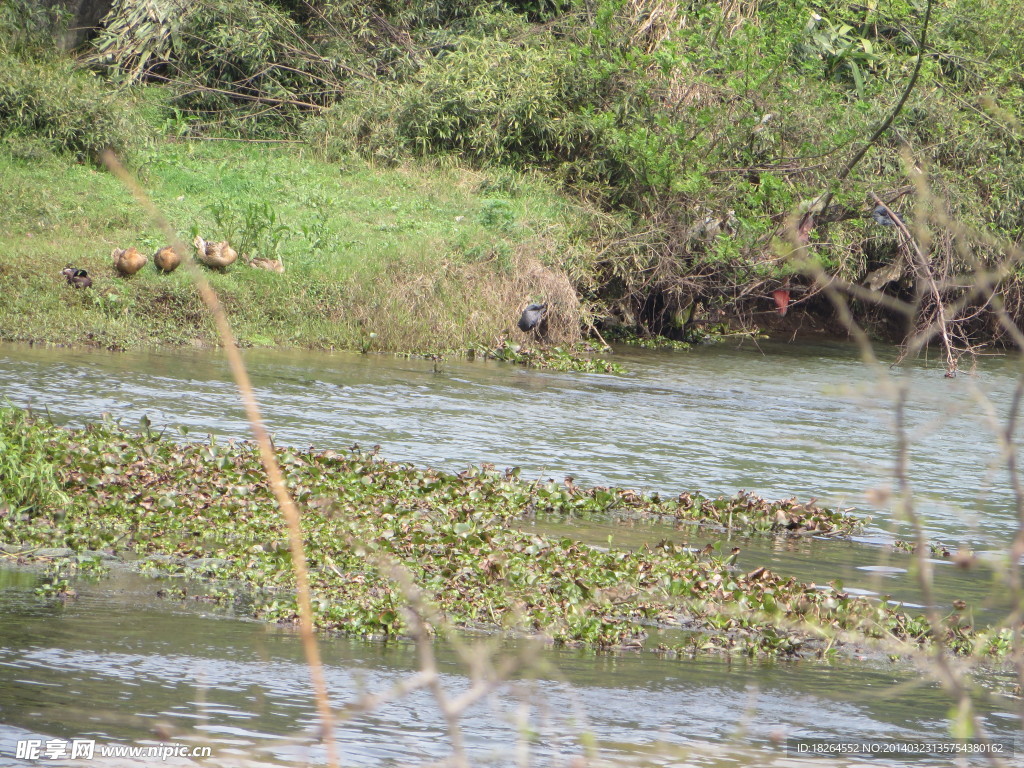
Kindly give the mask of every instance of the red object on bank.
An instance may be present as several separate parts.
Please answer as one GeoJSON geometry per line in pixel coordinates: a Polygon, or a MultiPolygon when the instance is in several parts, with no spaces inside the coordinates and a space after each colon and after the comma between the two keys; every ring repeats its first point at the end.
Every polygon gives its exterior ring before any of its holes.
{"type": "Polygon", "coordinates": [[[786,289],[775,289],[772,293],[775,303],[780,315],[784,316],[786,315],[790,298],[790,291],[786,289]]]}

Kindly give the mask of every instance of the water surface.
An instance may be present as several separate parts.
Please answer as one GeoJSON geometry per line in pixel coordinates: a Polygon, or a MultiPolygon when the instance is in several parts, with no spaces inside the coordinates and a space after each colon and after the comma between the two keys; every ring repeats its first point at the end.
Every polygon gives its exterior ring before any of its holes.
{"type": "MultiPolygon", "coordinates": [[[[999,551],[1012,539],[1017,517],[1006,472],[1001,465],[993,415],[1004,416],[1018,371],[1016,359],[982,358],[976,373],[946,380],[939,368],[920,364],[893,369],[865,366],[854,346],[843,343],[713,345],[688,352],[620,350],[615,359],[629,367],[630,376],[541,372],[499,363],[433,362],[348,353],[254,350],[245,354],[267,422],[279,443],[332,448],[380,444],[385,457],[456,470],[482,462],[522,467],[526,476],[574,476],[580,481],[677,493],[686,490],[731,494],[743,488],[775,499],[793,496],[855,507],[875,515],[874,534],[910,535],[907,527],[884,506],[876,510],[864,494],[891,487],[895,450],[890,384],[905,381],[910,393],[906,416],[913,438],[911,473],[917,502],[932,535],[949,544],[999,551]]],[[[79,425],[106,412],[134,425],[145,414],[155,426],[244,438],[249,431],[226,365],[217,351],[121,353],[0,345],[0,394],[14,403],[47,410],[56,420],[79,425]]],[[[890,361],[896,351],[881,349],[890,361]]]]}
{"type": "MultiPolygon", "coordinates": [[[[872,369],[846,344],[712,346],[688,353],[619,351],[630,376],[545,373],[496,363],[432,362],[338,353],[251,351],[245,354],[269,426],[278,443],[333,448],[380,444],[386,457],[455,470],[482,462],[522,467],[527,477],[574,475],[579,482],[613,484],[668,493],[754,491],[770,497],[814,497],[874,514],[875,522],[857,542],[735,537],[742,569],[763,565],[806,581],[841,580],[850,591],[877,599],[885,594],[914,606],[919,599],[912,558],[875,545],[907,531],[886,505],[873,510],[864,493],[890,485],[894,456],[890,384],[907,383],[910,393],[906,416],[914,434],[911,476],[932,537],[996,552],[1004,549],[1016,527],[1012,498],[987,411],[1003,416],[1017,375],[1016,360],[985,358],[976,375],[945,379],[938,368],[872,369]]],[[[41,600],[32,593],[38,574],[0,570],[0,765],[13,754],[13,740],[35,735],[126,743],[152,742],[154,723],[172,729],[174,740],[216,745],[216,755],[291,766],[324,759],[311,734],[315,718],[298,638],[286,630],[155,598],[159,584],[123,572],[98,585],[79,585],[80,599],[66,604],[41,600]]],[[[474,763],[564,765],[583,752],[584,733],[593,733],[601,757],[620,765],[792,765],[776,744],[785,737],[937,739],[946,735],[949,700],[935,684],[901,661],[743,663],[663,658],[650,653],[605,655],[547,648],[530,651],[536,662],[468,711],[463,724],[474,763]]],[[[245,438],[249,432],[226,366],[216,351],[115,353],[1,345],[0,396],[48,414],[58,422],[79,425],[110,412],[131,426],[145,415],[157,429],[245,438]]],[[[448,756],[445,724],[428,692],[419,691],[338,726],[345,765],[418,765],[448,756]]],[[[407,644],[327,639],[324,650],[333,705],[344,706],[362,693],[384,691],[416,670],[415,650],[407,644]]],[[[599,546],[639,546],[668,537],[699,547],[722,534],[691,527],[569,521],[522,523],[599,546]]],[[[943,605],[965,598],[979,622],[1005,613],[1007,606],[989,567],[963,570],[936,560],[936,586],[943,605]]],[[[990,673],[975,694],[985,724],[1000,739],[1018,734],[1008,680],[990,673]]],[[[457,693],[470,686],[466,665],[450,647],[437,646],[446,691],[457,693]]],[[[520,643],[488,639],[504,657],[523,651],[520,643]]]]}
{"type": "MultiPolygon", "coordinates": [[[[159,742],[153,730],[159,726],[165,741],[213,746],[213,757],[225,761],[235,755],[263,763],[294,765],[323,762],[323,750],[314,737],[316,718],[298,636],[290,631],[154,597],[164,583],[120,571],[98,585],[78,583],[79,599],[65,603],[38,600],[32,592],[37,574],[0,570],[0,765],[15,765],[13,742],[21,738],[93,738],[104,744],[159,742]]],[[[700,766],[789,764],[780,746],[787,738],[936,740],[944,737],[948,697],[907,665],[876,661],[730,663],[721,659],[673,659],[638,653],[604,654],[535,646],[528,652],[532,662],[466,712],[461,722],[474,765],[514,766],[523,754],[528,765],[571,765],[570,758],[585,754],[583,734],[591,734],[597,757],[621,766],[700,766]]],[[[346,766],[419,766],[448,757],[450,751],[445,722],[429,692],[420,690],[339,724],[335,733],[346,766]]],[[[332,704],[340,708],[366,693],[383,693],[418,669],[415,649],[407,642],[381,643],[326,638],[321,644],[332,704]]],[[[1010,699],[980,691],[978,699],[983,720],[995,737],[1012,745],[1017,731],[1010,699]]],[[[456,696],[469,688],[468,666],[451,648],[439,643],[436,654],[446,694],[456,696]]],[[[522,643],[484,637],[478,647],[506,657],[524,652],[522,643]]],[[[945,765],[940,760],[915,765],[945,765]]]]}

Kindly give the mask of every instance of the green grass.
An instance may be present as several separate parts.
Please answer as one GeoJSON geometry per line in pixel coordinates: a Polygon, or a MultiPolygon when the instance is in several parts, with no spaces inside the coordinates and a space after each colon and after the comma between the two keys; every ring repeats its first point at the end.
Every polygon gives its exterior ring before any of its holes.
{"type": "MultiPolygon", "coordinates": [[[[554,300],[565,322],[555,328],[569,342],[579,330],[579,309],[566,272],[585,252],[577,240],[587,214],[537,178],[501,171],[494,174],[420,164],[380,170],[358,159],[341,164],[324,162],[302,147],[230,142],[160,142],[132,156],[144,188],[187,244],[197,232],[207,239],[230,239],[241,254],[284,259],[285,275],[250,268],[240,260],[224,274],[208,273],[227,308],[241,344],[401,351],[463,349],[512,333],[523,303],[534,300],[554,300]]],[[[216,343],[214,332],[186,270],[163,276],[150,264],[131,279],[116,277],[109,256],[111,248],[133,246],[150,255],[165,243],[163,236],[117,180],[103,170],[56,155],[14,147],[0,152],[0,206],[4,211],[7,245],[0,259],[0,339],[95,345],[116,349],[165,344],[180,345],[216,343]],[[87,269],[95,281],[92,289],[76,290],[64,283],[59,271],[67,265],[87,269]]]]}

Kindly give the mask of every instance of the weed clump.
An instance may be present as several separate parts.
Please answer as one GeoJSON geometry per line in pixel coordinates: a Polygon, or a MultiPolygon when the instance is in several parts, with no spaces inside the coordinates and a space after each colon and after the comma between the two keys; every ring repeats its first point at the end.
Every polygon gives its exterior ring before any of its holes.
{"type": "Polygon", "coordinates": [[[56,467],[50,455],[52,444],[45,431],[34,428],[32,419],[24,412],[3,407],[0,411],[0,519],[12,522],[16,519],[37,516],[47,509],[51,515],[71,501],[59,481],[56,467]]]}
{"type": "MultiPolygon", "coordinates": [[[[650,627],[682,630],[692,639],[681,651],[781,656],[825,652],[819,638],[875,638],[926,646],[940,634],[952,651],[965,654],[984,639],[954,616],[939,629],[887,602],[875,603],[843,592],[840,584],[822,589],[759,567],[745,573],[713,546],[700,551],[667,540],[635,550],[593,548],[571,539],[545,536],[520,523],[525,515],[682,514],[716,526],[728,518],[730,529],[789,532],[846,529],[854,522],[845,515],[791,502],[768,502],[748,495],[711,500],[686,494],[667,500],[626,490],[524,481],[518,469],[471,468],[457,475],[385,461],[374,453],[278,449],[278,460],[303,515],[317,628],[383,638],[409,633],[404,593],[392,574],[403,568],[444,621],[437,629],[495,627],[518,633],[545,635],[557,643],[602,648],[643,648],[650,627]]],[[[135,434],[109,421],[71,432],[0,409],[5,439],[29,439],[43,464],[74,499],[64,508],[41,502],[36,520],[0,517],[0,545],[20,556],[30,556],[33,548],[57,543],[76,551],[115,548],[140,554],[143,567],[215,579],[213,596],[233,603],[245,589],[249,609],[262,619],[295,622],[294,577],[287,563],[286,531],[254,444],[174,443],[148,430],[135,434]]],[[[1006,649],[988,642],[985,652],[1004,653],[1006,649]]],[[[21,467],[9,477],[17,484],[23,480],[21,467]]]]}

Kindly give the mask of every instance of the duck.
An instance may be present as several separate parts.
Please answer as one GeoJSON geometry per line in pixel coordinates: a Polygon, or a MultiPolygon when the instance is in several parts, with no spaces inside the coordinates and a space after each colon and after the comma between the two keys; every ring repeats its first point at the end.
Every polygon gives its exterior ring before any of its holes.
{"type": "Polygon", "coordinates": [[[205,241],[202,237],[197,235],[193,241],[197,251],[197,258],[208,267],[222,270],[237,260],[237,252],[225,241],[215,243],[205,241]]]}
{"type": "Polygon", "coordinates": [[[170,246],[166,246],[159,249],[155,254],[153,258],[155,266],[161,271],[165,273],[173,272],[180,264],[183,257],[170,246]]]}
{"type": "Polygon", "coordinates": [[[125,249],[114,248],[111,253],[116,271],[123,276],[131,276],[138,272],[147,263],[148,258],[133,247],[125,249]]]}
{"type": "Polygon", "coordinates": [[[68,266],[60,273],[64,276],[68,283],[76,288],[88,288],[92,286],[92,280],[88,275],[87,271],[83,269],[75,268],[68,266]]]}
{"type": "Polygon", "coordinates": [[[524,309],[518,322],[518,326],[521,331],[525,333],[536,331],[543,334],[546,324],[548,304],[533,304],[529,305],[524,309]]]}
{"type": "Polygon", "coordinates": [[[256,257],[252,259],[249,263],[253,267],[277,273],[284,273],[285,269],[283,263],[280,259],[273,259],[256,257]]]}

